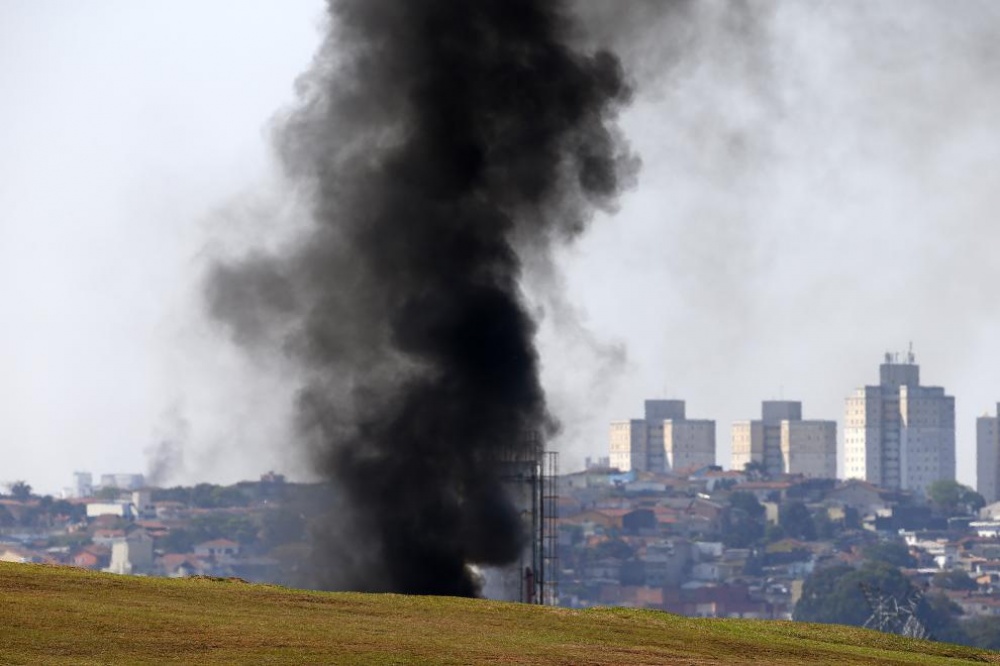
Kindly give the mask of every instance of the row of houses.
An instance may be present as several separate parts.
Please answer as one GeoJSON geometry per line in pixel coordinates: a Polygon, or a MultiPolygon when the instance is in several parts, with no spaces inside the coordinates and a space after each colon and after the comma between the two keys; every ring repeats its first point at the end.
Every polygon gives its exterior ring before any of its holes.
{"type": "MultiPolygon", "coordinates": [[[[0,562],[59,564],[125,575],[155,575],[173,577],[192,575],[234,575],[247,570],[248,566],[259,568],[266,564],[259,558],[243,560],[239,543],[226,539],[214,539],[196,545],[191,553],[158,554],[154,550],[154,539],[145,529],[137,528],[130,530],[98,530],[92,542],[76,547],[31,548],[16,542],[0,543],[0,562]]],[[[275,567],[277,562],[266,562],[275,567]]]]}
{"type": "Polygon", "coordinates": [[[818,568],[838,563],[860,566],[865,547],[888,539],[904,543],[921,566],[907,572],[917,584],[928,584],[936,573],[956,570],[969,577],[975,589],[952,593],[963,598],[959,605],[980,614],[995,607],[1000,594],[1000,504],[985,507],[980,516],[959,518],[939,515],[904,491],[883,489],[862,480],[842,481],[786,476],[771,480],[754,479],[751,473],[705,468],[672,475],[595,469],[564,477],[560,492],[560,588],[562,603],[571,606],[613,604],[664,609],[689,615],[790,618],[806,578],[818,568]],[[768,537],[755,539],[749,547],[732,547],[731,531],[740,529],[728,500],[736,493],[753,496],[759,502],[768,537]],[[805,510],[814,524],[825,523],[827,532],[808,538],[783,533],[784,511],[805,510]]]}

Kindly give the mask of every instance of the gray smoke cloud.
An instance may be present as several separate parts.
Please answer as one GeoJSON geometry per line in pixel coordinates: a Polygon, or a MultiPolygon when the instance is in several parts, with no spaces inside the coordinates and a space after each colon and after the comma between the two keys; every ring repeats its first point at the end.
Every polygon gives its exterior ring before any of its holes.
{"type": "Polygon", "coordinates": [[[191,424],[184,415],[180,406],[175,404],[167,412],[153,434],[155,442],[144,449],[147,465],[145,476],[146,484],[155,487],[162,487],[179,481],[185,473],[184,462],[184,452],[191,439],[191,424]]]}
{"type": "Polygon", "coordinates": [[[469,564],[501,565],[517,559],[525,536],[522,520],[503,489],[499,460],[510,451],[535,446],[529,436],[550,437],[557,429],[541,385],[535,321],[522,285],[528,263],[548,292],[559,284],[549,266],[551,249],[580,235],[597,209],[610,210],[619,192],[631,183],[637,167],[613,121],[631,95],[621,63],[607,50],[584,51],[573,48],[573,23],[563,3],[550,0],[409,0],[335,0],[329,3],[329,34],[312,68],[299,82],[300,105],[278,123],[277,146],[289,178],[311,200],[312,225],[283,251],[254,253],[215,265],[205,287],[211,314],[227,325],[235,341],[256,354],[279,349],[302,377],[296,403],[299,434],[320,473],[334,482],[341,498],[337,518],[316,534],[318,586],[466,596],[479,592],[469,564]]]}

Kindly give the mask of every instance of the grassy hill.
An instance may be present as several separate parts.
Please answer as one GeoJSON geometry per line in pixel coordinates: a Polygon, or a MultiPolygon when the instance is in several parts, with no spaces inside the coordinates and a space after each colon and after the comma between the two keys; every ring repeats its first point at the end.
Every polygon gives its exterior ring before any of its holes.
{"type": "Polygon", "coordinates": [[[1000,653],[906,639],[847,627],[741,620],[697,620],[651,611],[604,609],[577,611],[464,599],[312,592],[218,580],[176,580],[114,576],[69,568],[0,563],[0,662],[62,664],[101,663],[468,663],[499,662],[511,664],[706,664],[755,662],[773,664],[914,664],[1000,663],[1000,653]]]}

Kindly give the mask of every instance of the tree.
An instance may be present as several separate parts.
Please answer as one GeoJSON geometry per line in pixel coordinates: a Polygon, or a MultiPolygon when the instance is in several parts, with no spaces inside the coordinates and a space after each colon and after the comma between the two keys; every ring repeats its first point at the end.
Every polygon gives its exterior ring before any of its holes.
{"type": "Polygon", "coordinates": [[[738,491],[731,494],[729,500],[729,510],[724,514],[722,540],[727,547],[746,548],[761,540],[765,534],[764,517],[765,509],[752,493],[738,491]]]}
{"type": "Polygon", "coordinates": [[[966,637],[965,643],[972,646],[992,650],[1000,650],[1000,617],[988,617],[984,616],[970,619],[963,623],[963,627],[966,637]]]}
{"type": "Polygon", "coordinates": [[[844,529],[851,530],[860,530],[863,526],[860,512],[855,507],[843,507],[844,517],[843,523],[844,529]]]}
{"type": "Polygon", "coordinates": [[[82,504],[75,504],[62,499],[53,501],[47,510],[52,516],[64,516],[68,518],[73,522],[81,522],[85,520],[86,516],[86,506],[82,504]]]}
{"type": "Polygon", "coordinates": [[[191,488],[189,499],[191,505],[200,508],[224,508],[240,506],[246,506],[248,502],[248,496],[236,486],[221,486],[205,483],[201,483],[191,488]]]}
{"type": "Polygon", "coordinates": [[[100,488],[94,493],[94,497],[106,501],[113,501],[118,500],[121,496],[122,490],[114,486],[106,486],[100,488]]]}
{"type": "MultiPolygon", "coordinates": [[[[918,597],[919,592],[898,568],[881,561],[868,561],[857,571],[846,565],[837,565],[817,570],[804,582],[802,596],[794,609],[793,620],[863,626],[873,612],[862,591],[862,585],[868,586],[886,597],[893,597],[900,605],[918,597]]],[[[962,610],[942,594],[926,595],[916,604],[916,616],[935,639],[951,642],[964,642],[965,636],[957,618],[962,610]]]]}
{"type": "Polygon", "coordinates": [[[963,515],[974,514],[985,505],[985,498],[971,488],[949,479],[942,479],[931,484],[927,489],[927,495],[935,509],[945,516],[963,515]]]}
{"type": "Polygon", "coordinates": [[[738,491],[731,494],[729,500],[730,508],[740,511],[747,516],[757,520],[762,519],[766,510],[759,502],[754,494],[744,491],[738,491]]]}
{"type": "Polygon", "coordinates": [[[857,571],[846,565],[837,565],[815,571],[803,584],[802,597],[794,608],[793,619],[800,621],[862,626],[872,613],[862,590],[862,583],[900,600],[908,598],[915,590],[898,568],[882,562],[868,561],[857,571]]]}
{"type": "Polygon", "coordinates": [[[865,604],[861,589],[853,590],[845,590],[840,587],[841,581],[855,570],[847,565],[834,565],[828,567],[817,569],[804,581],[801,597],[794,607],[793,619],[797,621],[854,624],[863,624],[865,604]]]}
{"type": "Polygon", "coordinates": [[[968,636],[962,623],[959,619],[963,612],[961,608],[939,591],[927,595],[922,601],[918,609],[918,614],[933,640],[952,643],[968,643],[968,636]]]}
{"type": "Polygon", "coordinates": [[[213,539],[222,538],[233,540],[245,545],[253,543],[257,538],[260,527],[256,521],[246,516],[233,516],[222,514],[209,513],[195,518],[189,523],[189,530],[195,540],[195,544],[213,539]]]}
{"type": "Polygon", "coordinates": [[[786,538],[787,534],[784,528],[779,524],[768,523],[765,528],[764,538],[768,542],[775,542],[780,541],[786,538]]]}
{"type": "Polygon", "coordinates": [[[830,519],[829,514],[826,510],[819,510],[813,517],[813,521],[816,532],[816,538],[822,540],[832,540],[837,536],[839,526],[830,519]]]}
{"type": "Polygon", "coordinates": [[[261,523],[260,538],[263,545],[269,549],[285,544],[298,543],[306,541],[306,520],[302,513],[287,507],[282,507],[277,509],[265,512],[261,517],[261,523]]]}
{"type": "Polygon", "coordinates": [[[9,488],[10,495],[15,499],[22,502],[31,498],[32,494],[32,490],[31,486],[21,479],[11,484],[9,488]]]}
{"type": "Polygon", "coordinates": [[[188,553],[192,551],[197,540],[190,530],[183,528],[176,528],[170,530],[167,534],[156,539],[156,548],[161,549],[167,553],[188,553]]]}
{"type": "Polygon", "coordinates": [[[881,562],[895,567],[906,568],[911,568],[917,566],[917,560],[911,555],[907,546],[901,542],[895,541],[887,541],[875,544],[864,547],[862,553],[866,560],[874,562],[881,562]]]}
{"type": "Polygon", "coordinates": [[[938,588],[954,590],[974,590],[978,588],[976,581],[963,571],[955,569],[954,570],[942,571],[935,574],[932,579],[933,586],[938,588]]]}
{"type": "Polygon", "coordinates": [[[782,507],[779,516],[779,524],[788,536],[797,539],[808,541],[816,540],[817,532],[816,527],[811,514],[805,504],[799,501],[793,501],[782,507]]]}
{"type": "Polygon", "coordinates": [[[595,559],[614,558],[623,560],[631,558],[634,554],[633,548],[623,541],[619,539],[609,539],[595,545],[591,550],[592,557],[595,559]]]}

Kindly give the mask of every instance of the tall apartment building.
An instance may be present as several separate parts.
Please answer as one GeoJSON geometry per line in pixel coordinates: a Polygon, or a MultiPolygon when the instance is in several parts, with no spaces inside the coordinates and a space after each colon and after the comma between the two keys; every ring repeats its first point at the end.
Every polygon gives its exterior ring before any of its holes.
{"type": "Polygon", "coordinates": [[[944,388],[920,386],[919,369],[911,350],[901,362],[897,354],[886,354],[884,363],[880,364],[880,384],[857,389],[846,401],[844,446],[846,477],[863,479],[887,488],[909,490],[923,495],[929,485],[938,480],[955,478],[955,417],[954,398],[945,394],[944,388]]]}
{"type": "Polygon", "coordinates": [[[716,445],[715,422],[711,420],[686,419],[685,403],[681,400],[646,400],[644,418],[611,422],[610,431],[610,465],[624,471],[635,470],[639,471],[670,472],[683,469],[699,468],[715,464],[716,445]]]}
{"type": "Polygon", "coordinates": [[[1000,402],[997,406],[997,416],[985,416],[977,418],[977,491],[983,496],[987,503],[992,503],[1000,500],[1000,402]]]}
{"type": "Polygon", "coordinates": [[[732,430],[731,463],[733,469],[742,470],[748,463],[759,463],[768,475],[797,474],[818,478],[836,478],[836,421],[802,420],[801,401],[763,401],[761,419],[734,423],[732,430]]]}

